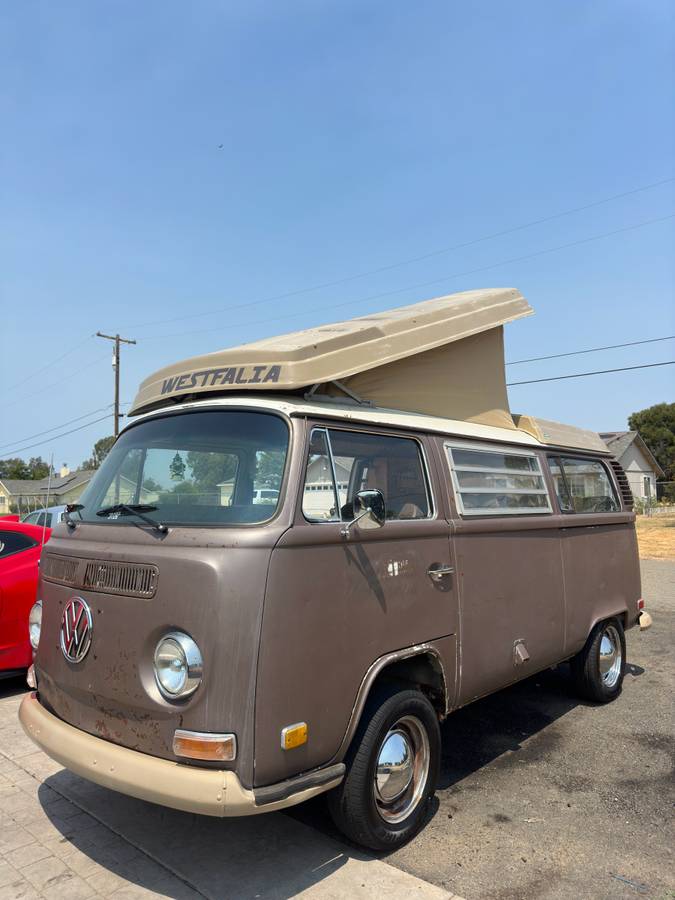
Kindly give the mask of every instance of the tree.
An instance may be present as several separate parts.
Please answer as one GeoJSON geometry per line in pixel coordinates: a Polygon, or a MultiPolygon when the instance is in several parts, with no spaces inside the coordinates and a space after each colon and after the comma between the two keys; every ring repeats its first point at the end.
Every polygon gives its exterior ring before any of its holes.
{"type": "Polygon", "coordinates": [[[25,461],[19,458],[10,458],[0,461],[0,478],[9,479],[25,479],[29,478],[28,469],[25,461]]]}
{"type": "Polygon", "coordinates": [[[200,485],[202,489],[207,488],[213,489],[219,484],[233,478],[237,470],[238,460],[234,454],[213,452],[189,451],[187,455],[187,461],[192,473],[193,480],[200,485]]]}
{"type": "MultiPolygon", "coordinates": [[[[647,446],[665,473],[665,481],[675,481],[675,403],[660,403],[632,414],[628,420],[628,425],[631,430],[638,431],[647,446]]],[[[671,485],[666,488],[666,495],[675,497],[675,486],[671,485]]]]}
{"type": "Polygon", "coordinates": [[[256,485],[270,488],[279,489],[281,484],[285,454],[281,451],[274,450],[272,451],[259,451],[257,462],[256,485]]]}
{"type": "Polygon", "coordinates": [[[83,461],[80,467],[82,469],[98,469],[108,454],[115,441],[115,436],[108,436],[98,440],[94,445],[91,458],[83,461]]]}
{"type": "Polygon", "coordinates": [[[34,457],[29,460],[28,464],[29,478],[35,480],[43,479],[48,477],[50,472],[50,465],[40,457],[34,457]]]}
{"type": "Polygon", "coordinates": [[[0,460],[0,478],[22,480],[38,480],[49,477],[50,465],[40,457],[33,457],[27,463],[23,460],[19,458],[13,458],[0,460]]]}

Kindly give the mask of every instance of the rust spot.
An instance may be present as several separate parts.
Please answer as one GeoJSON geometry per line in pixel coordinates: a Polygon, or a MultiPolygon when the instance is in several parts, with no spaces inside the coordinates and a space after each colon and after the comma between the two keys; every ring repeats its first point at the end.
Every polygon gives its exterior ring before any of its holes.
{"type": "Polygon", "coordinates": [[[106,739],[111,739],[111,735],[104,720],[102,719],[97,719],[95,725],[96,730],[106,739]]]}

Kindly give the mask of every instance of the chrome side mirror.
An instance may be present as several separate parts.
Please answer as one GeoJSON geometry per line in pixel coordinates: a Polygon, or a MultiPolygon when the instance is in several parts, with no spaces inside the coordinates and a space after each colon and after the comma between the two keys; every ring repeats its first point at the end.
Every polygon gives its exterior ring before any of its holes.
{"type": "Polygon", "coordinates": [[[382,492],[376,489],[359,491],[353,498],[353,508],[354,518],[343,526],[340,534],[345,538],[349,537],[351,527],[356,524],[364,530],[382,527],[385,523],[386,518],[385,501],[382,492]]]}

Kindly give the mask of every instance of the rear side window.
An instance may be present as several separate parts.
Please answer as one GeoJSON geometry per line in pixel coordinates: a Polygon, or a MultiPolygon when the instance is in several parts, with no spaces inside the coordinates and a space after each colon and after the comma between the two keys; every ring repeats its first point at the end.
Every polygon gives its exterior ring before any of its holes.
{"type": "Polygon", "coordinates": [[[34,524],[32,525],[51,527],[52,514],[45,512],[35,512],[25,517],[22,521],[28,524],[34,524]]]}
{"type": "Polygon", "coordinates": [[[353,497],[359,490],[378,489],[384,494],[387,519],[404,520],[428,518],[431,514],[431,506],[420,446],[415,440],[384,435],[319,428],[315,428],[311,437],[303,495],[303,515],[311,521],[350,521],[353,517],[353,497]]]}
{"type": "Polygon", "coordinates": [[[26,535],[16,532],[0,531],[0,560],[4,558],[31,548],[37,545],[36,541],[26,535]]]}
{"type": "Polygon", "coordinates": [[[549,465],[555,486],[561,511],[569,513],[595,513],[620,511],[620,505],[605,467],[600,461],[573,457],[549,457],[549,465]]]}
{"type": "Polygon", "coordinates": [[[552,509],[537,455],[527,451],[470,447],[459,445],[445,444],[459,513],[464,516],[550,513],[552,509]]]}

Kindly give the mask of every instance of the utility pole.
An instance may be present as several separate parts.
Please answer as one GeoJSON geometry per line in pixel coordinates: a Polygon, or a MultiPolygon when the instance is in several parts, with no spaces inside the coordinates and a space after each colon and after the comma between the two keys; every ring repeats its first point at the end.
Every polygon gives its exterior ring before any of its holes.
{"type": "Polygon", "coordinates": [[[119,433],[119,422],[120,414],[119,410],[120,352],[120,343],[132,344],[136,344],[135,340],[121,338],[119,333],[113,336],[98,332],[95,335],[113,341],[114,341],[113,359],[112,364],[115,372],[114,379],[114,436],[117,437],[119,433]]]}

